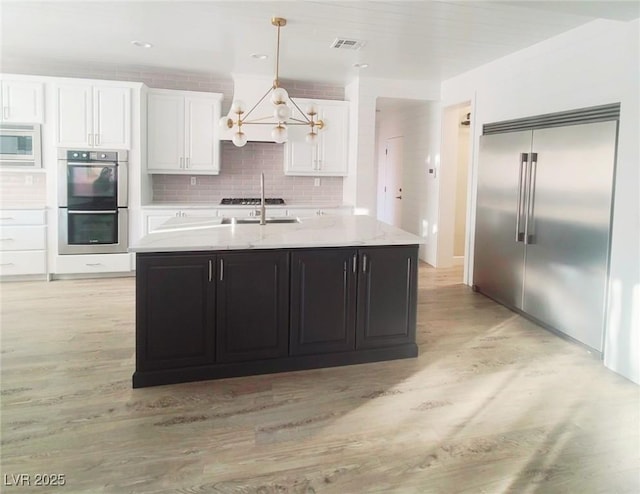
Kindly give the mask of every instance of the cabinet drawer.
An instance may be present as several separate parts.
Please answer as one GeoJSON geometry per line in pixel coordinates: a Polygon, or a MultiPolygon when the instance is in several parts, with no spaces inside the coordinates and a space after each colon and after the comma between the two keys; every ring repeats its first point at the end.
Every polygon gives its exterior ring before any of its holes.
{"type": "Polygon", "coordinates": [[[69,274],[76,273],[80,274],[91,273],[130,272],[131,268],[131,263],[130,254],[127,253],[123,254],[107,254],[85,255],[75,255],[57,256],[55,273],[63,274],[67,273],[69,274]]]}
{"type": "Polygon", "coordinates": [[[46,227],[42,226],[3,226],[0,226],[0,251],[33,250],[44,250],[46,247],[46,227]]]}
{"type": "Polygon", "coordinates": [[[0,276],[22,275],[33,274],[44,274],[46,271],[46,253],[43,251],[16,251],[14,252],[0,252],[0,276]]]}
{"type": "Polygon", "coordinates": [[[0,212],[0,225],[45,225],[46,212],[43,210],[4,210],[0,212]]]}

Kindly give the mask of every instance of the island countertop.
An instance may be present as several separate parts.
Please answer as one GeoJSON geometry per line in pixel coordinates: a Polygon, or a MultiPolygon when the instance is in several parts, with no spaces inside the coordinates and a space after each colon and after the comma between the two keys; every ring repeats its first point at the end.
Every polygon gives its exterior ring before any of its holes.
{"type": "Polygon", "coordinates": [[[222,218],[199,218],[181,217],[169,219],[159,230],[142,237],[130,247],[128,251],[140,253],[266,249],[329,247],[400,245],[414,245],[424,243],[424,239],[367,216],[362,215],[342,216],[338,215],[301,219],[299,223],[274,223],[265,225],[253,224],[221,224],[222,218]]]}

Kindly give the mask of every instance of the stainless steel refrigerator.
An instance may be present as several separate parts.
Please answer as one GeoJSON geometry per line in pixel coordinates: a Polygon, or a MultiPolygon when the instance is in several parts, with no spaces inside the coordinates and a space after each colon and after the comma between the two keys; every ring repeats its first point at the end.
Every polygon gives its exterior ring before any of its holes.
{"type": "Polygon", "coordinates": [[[496,126],[497,132],[481,136],[480,141],[473,282],[474,288],[501,303],[524,313],[543,325],[561,332],[599,352],[603,350],[613,192],[617,137],[617,120],[575,123],[581,119],[572,118],[566,126],[556,119],[554,127],[544,128],[544,120],[535,120],[537,128],[500,132],[500,128],[524,128],[527,122],[518,125],[496,126]]]}

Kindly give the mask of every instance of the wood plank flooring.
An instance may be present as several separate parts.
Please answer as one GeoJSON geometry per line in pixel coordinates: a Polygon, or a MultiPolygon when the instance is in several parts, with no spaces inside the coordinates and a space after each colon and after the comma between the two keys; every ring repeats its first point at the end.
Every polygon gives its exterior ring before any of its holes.
{"type": "Polygon", "coordinates": [[[460,284],[461,269],[435,270],[422,264],[419,272],[418,359],[139,389],[130,388],[134,366],[134,278],[11,283],[1,284],[1,493],[337,493],[640,493],[640,387],[609,371],[582,348],[540,328],[460,284]],[[35,474],[65,474],[64,487],[35,487],[35,474]],[[30,485],[15,486],[18,474],[27,474],[30,485]]]}

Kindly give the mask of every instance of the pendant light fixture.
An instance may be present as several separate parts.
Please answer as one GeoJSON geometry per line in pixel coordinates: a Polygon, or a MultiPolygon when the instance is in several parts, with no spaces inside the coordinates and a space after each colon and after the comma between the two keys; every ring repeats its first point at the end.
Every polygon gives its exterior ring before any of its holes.
{"type": "Polygon", "coordinates": [[[229,115],[221,118],[220,123],[221,127],[234,130],[232,141],[236,147],[243,147],[252,136],[245,133],[245,126],[256,125],[273,125],[271,136],[276,143],[282,143],[287,141],[288,137],[287,127],[291,125],[305,125],[309,127],[309,132],[306,136],[306,142],[315,143],[318,133],[325,125],[323,121],[318,118],[318,111],[316,105],[310,104],[304,113],[294,101],[290,99],[287,91],[279,85],[279,73],[280,28],[286,25],[286,19],[278,17],[271,18],[271,24],[277,28],[277,40],[275,77],[272,85],[260,100],[253,105],[250,110],[246,111],[245,103],[239,100],[233,100],[229,115]],[[273,112],[271,116],[263,116],[248,120],[256,108],[269,96],[273,107],[273,112]],[[293,118],[295,109],[302,118],[293,118]]]}

